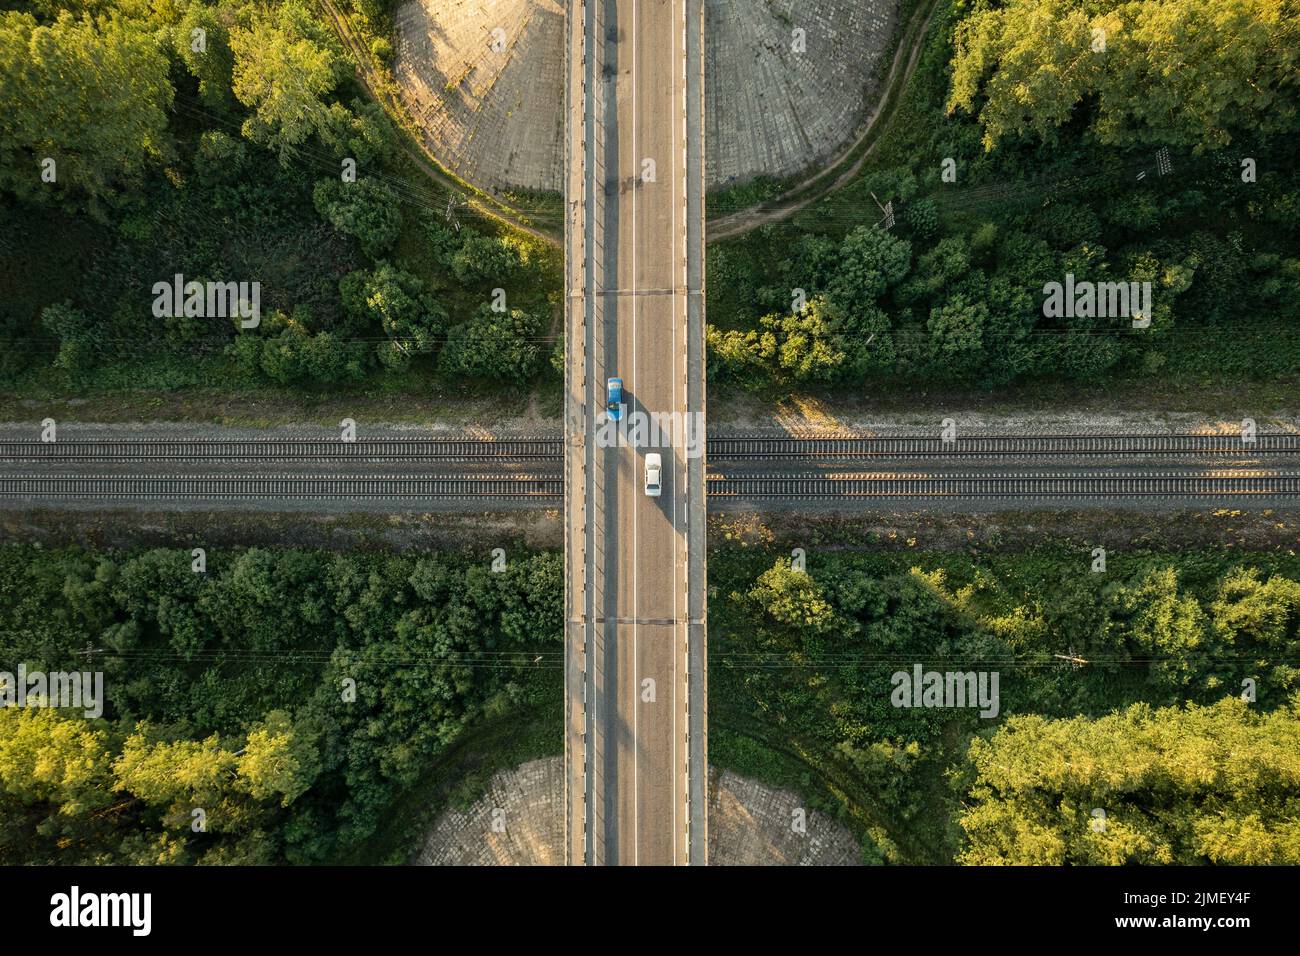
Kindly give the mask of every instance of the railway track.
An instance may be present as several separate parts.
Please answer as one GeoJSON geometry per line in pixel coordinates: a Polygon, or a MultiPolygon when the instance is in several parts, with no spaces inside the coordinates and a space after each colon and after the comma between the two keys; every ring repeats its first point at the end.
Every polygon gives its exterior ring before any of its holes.
{"type": "Polygon", "coordinates": [[[712,437],[708,442],[708,457],[710,461],[791,459],[844,460],[934,458],[1002,458],[1158,456],[1254,457],[1276,455],[1300,455],[1300,434],[1270,433],[1257,435],[1255,442],[1245,443],[1239,435],[1205,435],[1183,434],[1153,435],[1008,435],[962,436],[949,443],[933,435],[895,436],[832,435],[712,437]]]}
{"type": "Polygon", "coordinates": [[[8,475],[0,477],[0,498],[44,499],[147,500],[189,499],[220,500],[255,499],[259,500],[341,498],[369,499],[558,498],[564,493],[561,477],[504,476],[208,475],[159,476],[155,475],[8,475]]]}
{"type": "MultiPolygon", "coordinates": [[[[1238,469],[1234,471],[1125,474],[1072,473],[1030,474],[975,474],[709,475],[707,491],[712,498],[762,499],[953,498],[974,499],[1195,498],[1300,498],[1300,474],[1238,469]]],[[[528,499],[559,499],[564,491],[560,476],[246,475],[0,475],[0,498],[15,499],[175,500],[304,500],[334,498],[409,500],[471,498],[528,499]]]]}
{"type": "Polygon", "coordinates": [[[336,439],[160,440],[64,440],[49,442],[0,440],[0,461],[132,462],[137,461],[218,462],[299,462],[330,461],[400,462],[434,461],[445,462],[521,461],[560,462],[563,441],[557,437],[487,439],[471,437],[448,438],[368,439],[346,442],[336,439]]]}
{"type": "Polygon", "coordinates": [[[1227,471],[1219,473],[1149,473],[1138,475],[1096,473],[912,475],[889,474],[861,475],[778,475],[709,476],[708,496],[754,499],[901,498],[1028,499],[1059,498],[1179,498],[1300,497],[1300,474],[1278,474],[1254,471],[1227,471]]]}
{"type": "MultiPolygon", "coordinates": [[[[707,452],[709,461],[925,459],[1088,458],[1113,458],[1118,456],[1248,458],[1271,456],[1300,456],[1300,433],[1265,433],[1249,444],[1238,435],[1008,435],[964,436],[949,444],[932,435],[892,436],[839,435],[763,436],[715,436],[708,440],[707,452]]],[[[145,461],[211,462],[488,462],[559,462],[564,448],[559,436],[544,436],[491,439],[473,437],[360,439],[346,443],[337,439],[153,440],[63,440],[55,442],[0,440],[0,462],[122,462],[145,461]]]]}

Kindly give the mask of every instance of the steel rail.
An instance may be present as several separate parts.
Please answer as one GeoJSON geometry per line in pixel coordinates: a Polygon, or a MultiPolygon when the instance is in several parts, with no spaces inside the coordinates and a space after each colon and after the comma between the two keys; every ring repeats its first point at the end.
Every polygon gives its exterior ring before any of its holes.
{"type": "MultiPolygon", "coordinates": [[[[1015,474],[900,474],[708,475],[707,492],[710,497],[751,498],[1104,498],[1159,497],[1173,498],[1284,497],[1300,496],[1300,474],[1259,471],[1226,471],[1219,473],[1096,474],[1092,473],[1015,474]]],[[[521,498],[559,498],[563,492],[563,480],[560,476],[320,475],[31,475],[0,475],[0,498],[44,499],[93,498],[102,500],[191,498],[224,499],[356,498],[360,499],[521,498]]]]}
{"type": "MultiPolygon", "coordinates": [[[[1243,458],[1277,455],[1300,455],[1300,433],[1264,433],[1247,443],[1238,435],[1221,434],[1113,435],[967,435],[948,443],[934,435],[873,436],[836,434],[713,436],[707,442],[707,457],[714,461],[769,460],[852,460],[857,459],[1070,457],[1161,456],[1209,456],[1243,458]]],[[[527,437],[368,438],[350,442],[329,438],[283,439],[79,439],[54,441],[0,440],[0,461],[222,461],[271,462],[275,461],[460,462],[505,461],[559,462],[564,449],[561,437],[543,435],[527,437]]]]}
{"type": "Polygon", "coordinates": [[[102,500],[191,498],[224,499],[356,498],[361,499],[405,498],[514,498],[561,497],[563,479],[531,476],[271,475],[183,475],[175,476],[133,475],[4,475],[0,477],[0,498],[93,498],[102,500]]]}
{"type": "Polygon", "coordinates": [[[1284,497],[1300,496],[1300,475],[1241,471],[1220,473],[1077,474],[1009,474],[908,475],[890,474],[836,475],[710,475],[708,489],[709,497],[774,498],[1111,498],[1155,497],[1178,498],[1221,498],[1227,496],[1284,497]]]}

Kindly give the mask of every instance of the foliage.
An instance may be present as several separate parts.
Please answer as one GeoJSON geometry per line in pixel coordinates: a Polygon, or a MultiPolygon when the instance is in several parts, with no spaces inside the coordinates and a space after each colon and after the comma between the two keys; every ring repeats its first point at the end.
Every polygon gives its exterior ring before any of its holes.
{"type": "Polygon", "coordinates": [[[120,199],[122,191],[138,185],[151,165],[168,157],[172,151],[166,116],[174,95],[168,75],[169,64],[155,37],[140,25],[115,18],[95,20],[63,12],[50,24],[40,24],[28,13],[0,11],[0,101],[6,105],[0,113],[0,187],[30,201],[47,201],[54,196],[101,211],[105,203],[120,199]],[[43,180],[43,162],[53,159],[54,182],[43,180]]]}
{"type": "Polygon", "coordinates": [[[293,149],[324,128],[327,113],[324,100],[342,76],[341,54],[335,37],[313,19],[306,7],[293,0],[253,14],[247,26],[239,25],[230,32],[229,40],[235,59],[231,90],[241,103],[256,110],[243,126],[245,136],[278,152],[281,163],[288,163],[293,149]]]}
{"type": "Polygon", "coordinates": [[[345,309],[353,316],[378,322],[393,346],[402,353],[413,351],[434,351],[436,338],[444,331],[447,316],[445,312],[424,289],[423,283],[416,277],[382,260],[371,272],[360,271],[349,274],[339,284],[345,309]]]}
{"type": "Polygon", "coordinates": [[[488,378],[507,383],[516,383],[530,379],[541,370],[544,353],[540,339],[546,330],[548,315],[541,311],[530,311],[514,308],[498,311],[489,304],[483,304],[468,321],[452,329],[439,359],[439,367],[444,373],[479,378],[488,378]]]}
{"type": "MultiPolygon", "coordinates": [[[[1254,680],[1258,699],[1251,710],[1281,713],[1300,690],[1300,563],[1293,557],[1199,553],[1111,555],[1107,573],[1089,572],[1090,555],[1056,551],[998,555],[809,549],[806,572],[768,553],[728,548],[710,558],[710,741],[724,740],[714,760],[811,793],[857,831],[867,845],[895,862],[951,862],[963,849],[962,802],[979,772],[975,755],[992,753],[984,763],[997,765],[1006,748],[984,751],[980,742],[1017,726],[1016,747],[1034,749],[1024,766],[1057,767],[1050,755],[1068,750],[1054,735],[1037,750],[1038,727],[1058,720],[1060,738],[1139,701],[1150,708],[1209,707],[1240,693],[1245,679],[1254,680]],[[983,720],[973,708],[902,708],[892,701],[893,675],[916,667],[943,672],[996,671],[1000,675],[998,715],[983,720]],[[1057,654],[1088,661],[1074,667],[1057,654]]],[[[1125,804],[1152,814],[1176,801],[1196,801],[1198,792],[1138,777],[1122,790],[1125,804]]],[[[1250,815],[1249,798],[1234,805],[1232,788],[1222,788],[1218,808],[1241,819],[1250,815]]],[[[1010,823],[989,840],[990,852],[1012,852],[1010,823]]],[[[1003,794],[1008,805],[1038,792],[1028,783],[1024,794],[1003,794]]],[[[1088,809],[1116,803],[1081,803],[1085,830],[1088,809]]]]}
{"type": "MultiPolygon", "coordinates": [[[[25,394],[203,386],[234,391],[270,385],[308,389],[370,386],[377,378],[438,377],[436,350],[450,328],[468,323],[495,288],[504,288],[523,313],[537,314],[558,294],[559,254],[482,220],[410,162],[383,107],[365,95],[332,29],[300,0],[188,0],[150,5],[127,0],[98,0],[63,13],[61,0],[41,0],[27,13],[0,12],[0,96],[16,107],[0,119],[0,207],[13,242],[0,240],[0,274],[5,275],[3,323],[14,342],[0,363],[2,385],[25,394]],[[256,281],[261,289],[262,323],[254,330],[200,316],[154,316],[147,290],[181,272],[186,281],[256,281]],[[374,308],[344,301],[343,279],[372,277],[374,308]],[[40,159],[56,159],[56,182],[42,183],[40,159]],[[460,229],[440,225],[456,209],[460,229]]],[[[363,3],[377,30],[389,21],[387,2],[363,3]]],[[[528,365],[527,343],[493,343],[498,351],[521,348],[528,365]]],[[[480,323],[461,334],[472,340],[480,323]]]]}
{"type": "Polygon", "coordinates": [[[888,321],[880,309],[869,303],[850,310],[839,307],[828,296],[820,295],[808,302],[797,312],[783,316],[774,314],[760,318],[758,332],[721,331],[711,326],[707,332],[711,374],[732,381],[754,381],[752,371],[761,369],[773,378],[802,384],[853,381],[859,379],[869,370],[887,361],[888,340],[878,334],[888,330],[888,321]]]}
{"type": "Polygon", "coordinates": [[[1011,0],[1003,6],[980,8],[957,26],[950,109],[978,110],[987,150],[1008,137],[1029,135],[1050,140],[1086,104],[1096,104],[1090,127],[1102,144],[1222,148],[1241,133],[1276,133],[1293,129],[1297,116],[1295,95],[1300,66],[1300,22],[1284,0],[1107,0],[1083,3],[1078,0],[1011,0]]]}
{"type": "MultiPolygon", "coordinates": [[[[212,6],[196,2],[188,5],[171,32],[174,51],[190,74],[198,80],[198,93],[205,107],[222,111],[232,106],[232,92],[235,56],[231,46],[231,27],[235,20],[233,8],[225,6],[212,6]]],[[[251,77],[247,68],[244,76],[246,83],[251,77]]],[[[241,38],[247,39],[247,33],[241,33],[241,38]]]]}
{"type": "Polygon", "coordinates": [[[320,215],[336,229],[359,240],[362,249],[368,256],[376,257],[388,250],[396,240],[402,223],[398,198],[391,189],[382,183],[363,176],[354,183],[333,179],[324,179],[317,182],[313,192],[313,200],[320,215]]]}
{"type": "Polygon", "coordinates": [[[989,739],[974,739],[969,753],[974,775],[970,805],[960,821],[971,842],[960,858],[966,864],[1062,865],[1197,864],[1295,865],[1300,859],[1300,698],[1289,706],[1261,715],[1239,698],[1229,697],[1207,707],[1153,709],[1143,703],[1101,718],[1045,719],[1031,714],[1012,718],[989,739]]]}
{"type": "Polygon", "coordinates": [[[0,860],[7,863],[319,862],[358,853],[396,803],[481,715],[530,705],[543,673],[521,664],[561,640],[561,563],[556,555],[516,555],[505,573],[492,573],[478,557],[441,555],[347,556],[291,549],[208,552],[207,573],[194,574],[189,550],[93,552],[0,545],[0,629],[6,635],[0,670],[87,670],[86,647],[95,648],[93,667],[104,672],[105,714],[89,721],[79,712],[0,707],[0,860]],[[193,810],[205,810],[206,830],[192,830],[193,810]],[[498,653],[507,655],[499,667],[472,665],[498,653]]]}
{"type": "Polygon", "coordinates": [[[451,258],[450,264],[457,279],[463,282],[487,282],[500,283],[511,277],[521,265],[515,249],[494,237],[473,233],[462,240],[458,248],[451,258]]]}
{"type": "Polygon", "coordinates": [[[709,368],[719,385],[751,389],[846,391],[1020,386],[1100,385],[1122,381],[1186,385],[1254,381],[1294,384],[1300,361],[1300,262],[1295,251],[1300,191],[1286,171],[1300,163],[1293,37],[1297,22],[1277,0],[1171,0],[1082,4],[1071,0],[984,0],[940,6],[916,68],[856,178],[790,217],[708,250],[709,368]],[[1064,283],[1068,273],[1083,282],[1151,282],[1153,314],[1149,328],[1132,328],[1131,315],[1045,316],[1047,283],[1064,283]],[[824,324],[801,332],[785,313],[798,292],[844,318],[838,335],[824,324]],[[793,332],[793,361],[781,362],[781,328],[793,332]],[[1092,26],[1106,29],[1106,51],[1092,51],[1092,26]],[[871,343],[867,356],[853,356],[852,342],[871,343]],[[880,210],[888,202],[895,217],[891,227],[880,210]]]}
{"type": "Polygon", "coordinates": [[[887,231],[871,226],[860,226],[844,237],[836,262],[836,275],[830,284],[831,293],[837,301],[850,308],[859,308],[877,301],[888,288],[898,284],[905,276],[910,266],[911,244],[904,240],[900,240],[887,231]]]}
{"type": "Polygon", "coordinates": [[[41,322],[45,329],[59,341],[58,352],[54,362],[55,366],[75,375],[91,362],[93,354],[102,346],[102,330],[95,325],[85,313],[65,302],[48,306],[42,311],[41,322]]]}
{"type": "Polygon", "coordinates": [[[368,362],[368,351],[364,344],[351,342],[330,331],[310,331],[310,313],[298,308],[290,317],[278,311],[264,318],[258,334],[242,334],[226,349],[241,371],[250,378],[261,376],[276,384],[288,385],[306,382],[333,384],[362,379],[368,362]]]}

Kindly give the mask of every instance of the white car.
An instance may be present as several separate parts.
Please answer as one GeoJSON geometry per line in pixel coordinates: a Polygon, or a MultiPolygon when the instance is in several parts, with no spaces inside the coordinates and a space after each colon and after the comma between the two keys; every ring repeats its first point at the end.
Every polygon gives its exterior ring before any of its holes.
{"type": "Polygon", "coordinates": [[[658,497],[661,493],[661,474],[662,468],[661,455],[657,453],[647,453],[645,460],[645,495],[652,497],[658,497]]]}

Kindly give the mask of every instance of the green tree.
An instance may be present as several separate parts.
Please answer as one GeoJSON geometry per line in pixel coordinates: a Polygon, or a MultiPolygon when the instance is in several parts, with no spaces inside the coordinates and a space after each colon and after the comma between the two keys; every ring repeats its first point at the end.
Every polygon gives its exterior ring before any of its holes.
{"type": "Polygon", "coordinates": [[[776,622],[793,627],[806,628],[815,633],[826,633],[835,626],[835,611],[814,579],[804,571],[796,571],[788,560],[779,560],[761,575],[749,593],[749,598],[776,622]]]}
{"type": "Polygon", "coordinates": [[[59,340],[59,349],[53,364],[75,376],[90,367],[101,354],[105,343],[102,331],[93,319],[80,309],[76,309],[68,302],[48,305],[41,312],[41,323],[47,331],[59,340]]]}
{"type": "Polygon", "coordinates": [[[447,314],[424,290],[423,282],[419,278],[384,261],[379,261],[373,270],[353,272],[340,281],[340,289],[345,308],[352,314],[378,324],[393,343],[404,353],[415,351],[434,351],[437,339],[445,330],[447,314]]]}
{"type": "Polygon", "coordinates": [[[940,306],[932,309],[927,324],[935,362],[954,378],[967,379],[978,375],[986,366],[985,340],[989,319],[989,310],[983,301],[972,300],[960,292],[940,306]]]}
{"type": "Polygon", "coordinates": [[[150,165],[171,155],[166,115],[173,98],[168,61],[157,40],[143,26],[117,18],[77,19],[65,11],[51,24],[39,25],[29,13],[0,12],[0,154],[0,186],[22,197],[39,201],[60,195],[100,210],[102,202],[138,185],[150,165]],[[41,174],[52,168],[54,182],[45,182],[41,174]]]}
{"type": "Polygon", "coordinates": [[[394,136],[391,124],[382,107],[377,103],[354,100],[350,109],[339,103],[330,104],[323,117],[320,132],[323,142],[340,158],[352,158],[360,168],[369,168],[372,164],[390,158],[394,149],[394,136]]]}
{"type": "Polygon", "coordinates": [[[896,292],[897,298],[905,304],[919,299],[928,300],[938,296],[965,275],[971,267],[971,253],[969,243],[965,236],[951,236],[941,240],[933,247],[919,257],[912,273],[896,292]]]}
{"type": "Polygon", "coordinates": [[[1198,669],[1194,656],[1206,653],[1207,618],[1194,596],[1179,593],[1177,571],[1171,567],[1147,572],[1132,584],[1119,590],[1114,597],[1120,631],[1150,664],[1151,673],[1159,683],[1178,686],[1188,683],[1198,669]]]}
{"type": "Polygon", "coordinates": [[[237,182],[246,169],[248,148],[243,141],[218,130],[203,131],[200,136],[194,159],[195,172],[203,183],[210,186],[237,182]]]}
{"type": "Polygon", "coordinates": [[[911,243],[905,240],[900,240],[882,228],[864,225],[856,228],[846,236],[841,244],[838,268],[829,290],[836,303],[849,309],[870,305],[884,294],[887,289],[899,283],[906,275],[911,261],[911,243]]]}
{"type": "Polygon", "coordinates": [[[957,25],[949,110],[979,111],[986,149],[992,150],[1004,137],[1029,135],[1048,140],[1082,108],[1092,109],[1091,128],[1101,142],[1120,145],[1155,144],[1208,148],[1227,145],[1240,132],[1276,133],[1295,129],[1297,79],[1300,75],[1300,20],[1285,0],[1011,0],[1002,7],[982,7],[957,25]]]}
{"type": "Polygon", "coordinates": [[[288,713],[273,710],[262,722],[250,729],[242,752],[238,754],[235,769],[238,786],[257,801],[278,800],[281,806],[288,806],[310,787],[320,769],[314,744],[294,728],[288,713]]]}
{"type": "Polygon", "coordinates": [[[344,68],[337,44],[300,3],[291,2],[255,14],[246,25],[237,25],[230,31],[229,42],[234,55],[233,91],[238,100],[256,112],[244,122],[244,135],[277,151],[283,164],[287,164],[294,148],[326,127],[330,118],[323,98],[333,90],[344,68]]]}
{"type": "Polygon", "coordinates": [[[724,380],[752,389],[762,388],[765,379],[773,374],[777,349],[777,335],[770,330],[722,330],[709,324],[706,331],[706,342],[708,358],[708,377],[711,382],[724,380]]]}
{"type": "Polygon", "coordinates": [[[53,804],[59,814],[73,816],[95,809],[107,802],[104,790],[110,771],[110,752],[107,734],[84,719],[66,716],[55,710],[40,708],[0,707],[0,788],[6,794],[28,803],[39,801],[53,804]]]}
{"type": "Polygon", "coordinates": [[[365,343],[353,343],[330,331],[311,331],[309,311],[299,306],[289,317],[278,310],[264,317],[257,333],[243,332],[226,349],[245,374],[251,377],[263,376],[276,384],[290,384],[307,380],[328,384],[364,378],[369,348],[365,343]]]}
{"type": "Polygon", "coordinates": [[[199,82],[199,95],[208,109],[225,110],[231,105],[234,61],[229,28],[234,11],[225,6],[210,6],[196,0],[188,4],[180,20],[172,30],[173,48],[187,69],[199,82]]]}
{"type": "Polygon", "coordinates": [[[315,208],[322,218],[339,231],[357,238],[364,253],[374,259],[392,247],[401,229],[402,220],[398,198],[386,185],[362,176],[353,184],[334,178],[318,180],[313,192],[315,208]]]}
{"type": "Polygon", "coordinates": [[[451,260],[452,268],[457,279],[462,282],[485,282],[502,283],[514,276],[522,264],[517,248],[497,237],[472,233],[463,240],[451,260]]]}
{"type": "Polygon", "coordinates": [[[146,803],[165,809],[165,818],[172,827],[188,826],[193,809],[204,809],[210,817],[214,829],[224,829],[233,824],[229,817],[218,813],[218,809],[228,809],[238,758],[223,747],[217,735],[198,741],[183,740],[173,741],[152,739],[152,730],[145,725],[136,729],[124,742],[120,754],[114,762],[115,790],[128,792],[146,803]]]}
{"type": "Polygon", "coordinates": [[[799,312],[784,316],[766,316],[760,320],[760,328],[772,332],[777,343],[775,353],[776,366],[783,376],[800,383],[832,381],[842,376],[847,357],[843,342],[838,334],[842,321],[842,313],[822,296],[811,300],[799,312]]]}
{"type": "Polygon", "coordinates": [[[933,198],[927,196],[908,203],[903,209],[903,219],[917,237],[924,239],[932,238],[939,230],[939,216],[937,206],[933,198]]]}
{"type": "Polygon", "coordinates": [[[1279,650],[1300,639],[1300,583],[1277,574],[1263,581],[1258,568],[1237,568],[1225,576],[1209,609],[1213,627],[1230,643],[1279,650]]]}
{"type": "Polygon", "coordinates": [[[1143,703],[1101,718],[1048,719],[1037,716],[1013,716],[989,739],[973,739],[968,754],[974,775],[961,823],[970,843],[959,859],[966,864],[1092,865],[1149,864],[1300,864],[1300,818],[1295,794],[1300,791],[1300,700],[1261,716],[1238,698],[1228,697],[1209,707],[1153,709],[1143,703]],[[1105,811],[1105,827],[1095,826],[1094,807],[1105,811]]]}
{"type": "Polygon", "coordinates": [[[445,374],[513,381],[529,379],[539,371],[543,356],[542,337],[546,330],[548,317],[545,311],[514,309],[499,313],[484,303],[469,320],[451,328],[439,360],[439,369],[445,374]]]}

